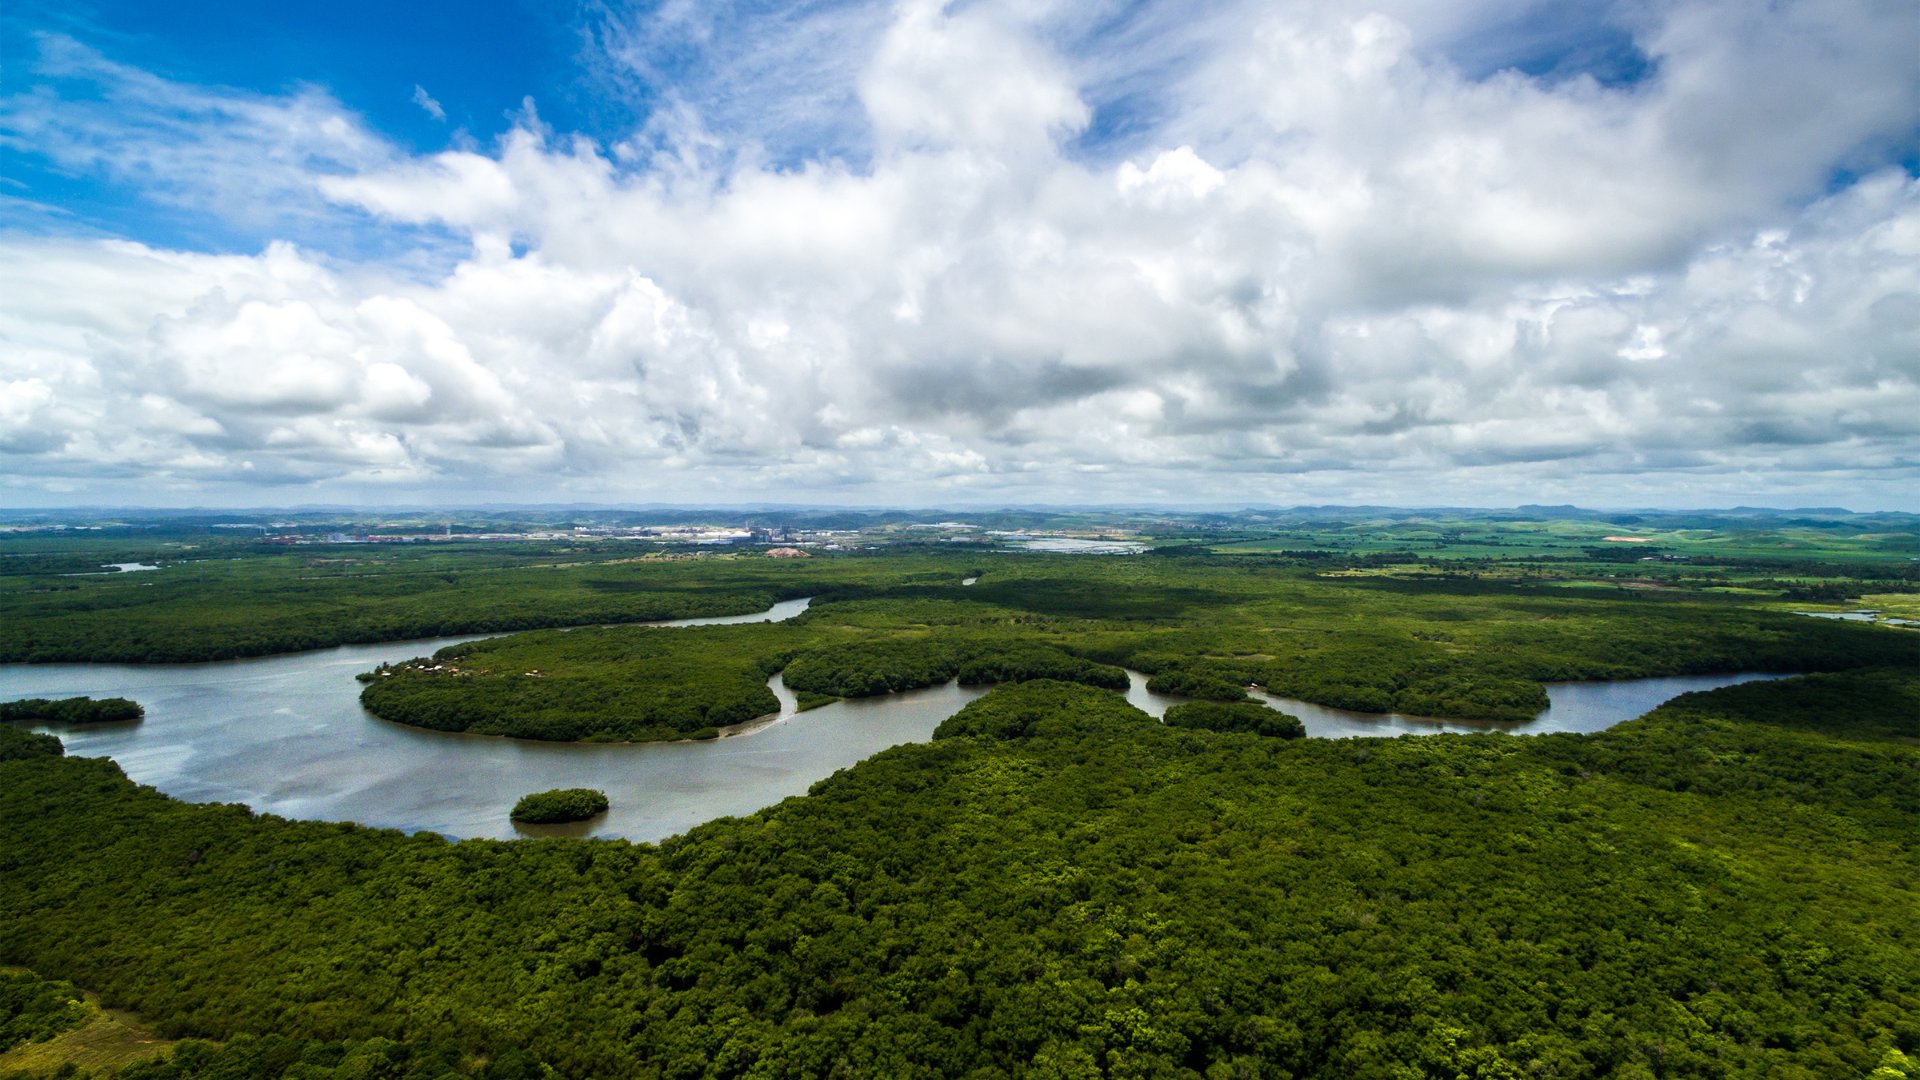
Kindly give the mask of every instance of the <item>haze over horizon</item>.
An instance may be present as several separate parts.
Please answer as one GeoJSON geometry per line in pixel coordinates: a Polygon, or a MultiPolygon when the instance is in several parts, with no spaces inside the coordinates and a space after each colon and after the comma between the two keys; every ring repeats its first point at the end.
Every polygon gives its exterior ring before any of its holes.
{"type": "Polygon", "coordinates": [[[839,515],[892,516],[917,523],[933,517],[1009,518],[1088,515],[1106,518],[1105,525],[1146,518],[1224,517],[1252,520],[1331,518],[1357,514],[1403,520],[1439,519],[1459,515],[1490,520],[1545,520],[1555,516],[1619,523],[1670,522],[1691,516],[1775,522],[1797,516],[1900,519],[1913,513],[1899,510],[1859,510],[1837,506],[1771,506],[1743,505],[1712,507],[1590,506],[1531,504],[1492,506],[1375,503],[1274,504],[1244,501],[1169,503],[1078,503],[957,500],[939,503],[816,503],[769,500],[757,501],[607,502],[578,500],[554,502],[388,502],[248,504],[78,504],[34,507],[0,505],[0,514],[12,514],[11,523],[103,522],[102,516],[164,520],[208,517],[375,515],[397,520],[418,514],[457,525],[464,514],[511,520],[518,515],[577,514],[605,520],[693,520],[691,515],[709,515],[715,523],[729,518],[761,520],[781,514],[804,520],[839,515]]]}
{"type": "Polygon", "coordinates": [[[158,7],[18,0],[0,14],[0,505],[269,507],[306,504],[809,503],[852,506],[1377,504],[1406,506],[1795,507],[1920,510],[1920,9],[1901,0],[1545,4],[1523,0],[1175,4],[1150,0],[745,4],[409,5],[401,12],[360,0],[291,13],[222,1],[158,7]]]}

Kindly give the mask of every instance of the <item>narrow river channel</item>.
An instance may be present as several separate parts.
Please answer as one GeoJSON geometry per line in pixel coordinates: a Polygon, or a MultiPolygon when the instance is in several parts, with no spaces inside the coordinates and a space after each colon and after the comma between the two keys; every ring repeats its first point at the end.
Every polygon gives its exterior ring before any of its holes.
{"type": "MultiPolygon", "coordinates": [[[[57,664],[0,666],[0,699],[127,696],[147,707],[145,721],[54,729],[74,755],[112,757],[132,779],[187,801],[244,803],[259,812],[469,837],[586,835],[656,841],[718,817],[746,814],[806,791],[812,784],[887,747],[927,739],[939,723],[985,690],[949,684],[878,698],[844,701],[799,714],[777,676],[772,684],[784,707],[779,719],[747,734],[698,744],[553,744],[427,731],[372,719],[359,705],[356,673],[432,652],[469,636],[332,649],[265,658],[182,665],[57,664]],[[611,812],[581,826],[536,829],[513,826],[506,815],[519,796],[549,787],[596,787],[610,795],[611,812]]],[[[1529,724],[1483,725],[1348,713],[1275,697],[1269,703],[1302,717],[1313,736],[1342,737],[1459,731],[1595,731],[1641,714],[1677,694],[1767,676],[1731,675],[1549,685],[1551,708],[1529,724]]],[[[690,626],[785,620],[804,612],[809,601],[795,599],[754,615],[682,620],[654,625],[690,626]]],[[[1157,717],[1176,699],[1148,693],[1137,672],[1128,699],[1157,717]]]]}

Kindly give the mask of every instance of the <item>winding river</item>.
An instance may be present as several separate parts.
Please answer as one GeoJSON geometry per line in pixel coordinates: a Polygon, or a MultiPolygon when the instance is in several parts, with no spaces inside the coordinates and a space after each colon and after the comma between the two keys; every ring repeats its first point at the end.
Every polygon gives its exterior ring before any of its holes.
{"type": "MultiPolygon", "coordinates": [[[[113,757],[131,778],[184,800],[245,803],[257,811],[295,818],[345,821],[467,838],[587,834],[652,842],[718,817],[746,814],[807,791],[812,784],[887,747],[926,739],[940,722],[985,691],[953,683],[879,698],[843,701],[801,713],[777,675],[769,684],[783,704],[779,718],[748,733],[710,742],[658,744],[554,744],[427,731],[376,720],[359,707],[357,673],[476,638],[471,635],[209,663],[178,665],[61,664],[0,666],[0,699],[125,696],[146,706],[145,721],[54,729],[73,755],[113,757]],[[525,792],[574,786],[604,789],[613,804],[609,813],[586,824],[529,828],[510,824],[507,810],[525,792]]],[[[1492,725],[1351,713],[1269,696],[1268,703],[1301,717],[1312,736],[1380,736],[1447,731],[1596,731],[1641,714],[1675,695],[1768,676],[1732,675],[1548,685],[1551,709],[1529,723],[1492,725]]],[[[804,612],[809,601],[795,599],[753,615],[680,620],[652,625],[691,626],[785,620],[804,612]]],[[[1148,693],[1143,676],[1133,672],[1129,700],[1156,717],[1178,699],[1148,693]]]]}
{"type": "MultiPolygon", "coordinates": [[[[1550,707],[1527,722],[1468,721],[1397,714],[1370,714],[1338,709],[1250,689],[1250,695],[1274,708],[1299,717],[1310,737],[1331,738],[1384,737],[1454,733],[1504,732],[1513,734],[1594,733],[1642,715],[1680,694],[1713,689],[1745,682],[1788,677],[1776,674],[1746,673],[1739,674],[1661,677],[1604,682],[1545,683],[1550,707]]],[[[1147,675],[1129,670],[1128,702],[1159,718],[1171,704],[1187,699],[1156,694],[1146,689],[1147,675]]]]}

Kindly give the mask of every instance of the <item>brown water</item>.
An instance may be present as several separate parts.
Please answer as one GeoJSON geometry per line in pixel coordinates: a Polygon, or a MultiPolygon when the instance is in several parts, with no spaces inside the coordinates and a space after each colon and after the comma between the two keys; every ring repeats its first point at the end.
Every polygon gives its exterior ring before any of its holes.
{"type": "MultiPolygon", "coordinates": [[[[807,791],[812,784],[889,746],[926,740],[939,723],[985,691],[951,684],[877,698],[839,702],[800,714],[777,677],[769,683],[784,705],[778,718],[753,732],[708,742],[661,744],[558,744],[434,732],[375,720],[360,707],[354,674],[474,638],[462,637],[341,648],[273,657],[186,665],[0,665],[0,701],[26,697],[125,696],[144,704],[148,716],[138,723],[54,729],[74,755],[113,757],[130,777],[183,800],[245,803],[257,811],[296,818],[345,821],[461,837],[577,834],[656,841],[718,817],[747,814],[807,791]],[[556,787],[595,787],[610,795],[610,813],[589,823],[539,829],[513,827],[507,816],[520,795],[556,787]]],[[[1768,676],[1732,675],[1549,685],[1551,708],[1529,724],[1482,724],[1351,713],[1278,698],[1265,699],[1304,720],[1310,734],[1327,737],[1377,736],[1448,731],[1595,731],[1641,714],[1677,694],[1768,676]]],[[[807,608],[799,599],[754,615],[687,620],[662,625],[693,626],[787,619],[807,608]]],[[[1146,692],[1144,676],[1132,672],[1129,700],[1156,717],[1178,699],[1146,692]]]]}

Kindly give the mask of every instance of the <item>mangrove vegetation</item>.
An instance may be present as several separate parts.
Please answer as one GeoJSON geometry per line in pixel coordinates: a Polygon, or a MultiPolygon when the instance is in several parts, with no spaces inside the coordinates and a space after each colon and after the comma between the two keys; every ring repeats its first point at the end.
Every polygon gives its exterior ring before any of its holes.
{"type": "Polygon", "coordinates": [[[1865,1076],[1920,1051],[1920,934],[1912,889],[1920,864],[1920,673],[1900,665],[1696,693],[1599,735],[1455,736],[1348,741],[1283,738],[1155,724],[1112,691],[1053,679],[1002,686],[960,711],[930,743],[889,750],[766,812],[711,823],[658,846],[599,841],[469,841],[257,816],[238,806],[184,804],[130,783],[110,761],[44,756],[1,763],[0,957],[136,1009],[167,1036],[200,1038],[130,1077],[407,1076],[573,1077],[889,1075],[1380,1077],[1865,1076]]]}
{"type": "Polygon", "coordinates": [[[606,812],[610,805],[605,793],[597,790],[580,788],[567,788],[528,794],[517,801],[510,813],[511,820],[533,824],[551,824],[584,821],[606,812]]]}
{"type": "Polygon", "coordinates": [[[1154,692],[1225,703],[1247,700],[1247,687],[1341,709],[1491,721],[1526,721],[1548,706],[1543,682],[1750,671],[1801,672],[1920,662],[1920,634],[1798,616],[1718,594],[1649,591],[1575,592],[1529,582],[1334,576],[1284,560],[1187,556],[1107,559],[969,553],[969,562],[918,555],[841,559],[807,612],[787,622],[680,628],[613,626],[519,634],[447,646],[432,656],[366,673],[363,703],[377,717],[428,728],[549,740],[606,739],[637,741],[704,737],[775,712],[779,702],[766,683],[776,672],[806,703],[890,693],[954,680],[980,686],[1045,678],[1123,690],[1128,667],[1147,672],[1154,692]],[[963,586],[959,568],[989,569],[974,586],[963,586]]]}

